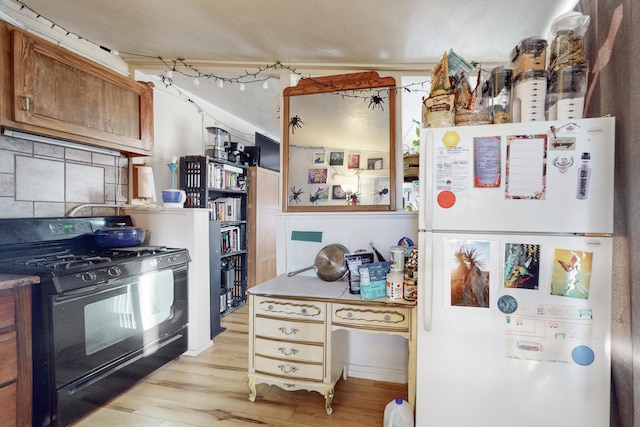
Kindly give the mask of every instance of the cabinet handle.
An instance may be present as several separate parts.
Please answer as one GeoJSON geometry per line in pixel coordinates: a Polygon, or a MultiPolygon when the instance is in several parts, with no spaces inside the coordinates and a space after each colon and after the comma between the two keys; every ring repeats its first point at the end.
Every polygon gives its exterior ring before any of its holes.
{"type": "Polygon", "coordinates": [[[278,349],[283,355],[288,356],[294,355],[296,354],[300,351],[292,347],[288,352],[285,347],[281,347],[278,349]]]}
{"type": "Polygon", "coordinates": [[[302,308],[301,311],[302,314],[307,314],[307,310],[306,308],[302,308]]]}
{"type": "Polygon", "coordinates": [[[295,388],[295,384],[285,383],[284,382],[283,386],[289,388],[295,388]]]}
{"type": "Polygon", "coordinates": [[[280,327],[279,330],[286,335],[296,335],[299,331],[299,329],[293,327],[289,330],[287,330],[287,328],[283,326],[284,327],[280,327]]]}
{"type": "Polygon", "coordinates": [[[388,315],[385,315],[384,318],[385,321],[390,321],[391,319],[392,318],[388,315]]]}
{"type": "Polygon", "coordinates": [[[278,365],[278,367],[283,373],[288,374],[294,373],[298,371],[300,369],[296,367],[291,365],[292,364],[286,364],[284,365],[278,365]]]}

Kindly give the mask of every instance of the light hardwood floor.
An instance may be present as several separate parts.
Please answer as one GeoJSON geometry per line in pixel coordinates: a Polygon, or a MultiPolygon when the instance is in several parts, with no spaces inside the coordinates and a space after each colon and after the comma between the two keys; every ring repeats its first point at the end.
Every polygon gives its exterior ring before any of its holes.
{"type": "Polygon", "coordinates": [[[115,398],[104,406],[74,423],[74,427],[109,427],[113,426],[158,427],[214,426],[281,426],[285,427],[302,426],[382,426],[385,404],[397,397],[407,398],[407,385],[354,378],[339,381],[336,387],[332,416],[327,415],[324,406],[324,397],[315,392],[301,391],[287,392],[276,387],[263,384],[258,386],[258,397],[253,404],[248,399],[247,375],[248,357],[248,307],[246,306],[222,318],[222,324],[227,330],[214,339],[214,345],[196,357],[185,356],[164,366],[141,381],[131,389],[115,398]]]}

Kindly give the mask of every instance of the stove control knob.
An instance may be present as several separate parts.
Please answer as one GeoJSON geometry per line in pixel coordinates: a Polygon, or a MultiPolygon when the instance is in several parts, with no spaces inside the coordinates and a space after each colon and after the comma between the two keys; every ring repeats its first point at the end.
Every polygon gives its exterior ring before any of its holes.
{"type": "Polygon", "coordinates": [[[121,269],[120,268],[116,266],[113,266],[109,268],[107,272],[110,277],[117,277],[121,275],[122,273],[121,269]]]}
{"type": "Polygon", "coordinates": [[[159,261],[160,262],[158,258],[152,258],[150,261],[151,266],[155,267],[159,265],[159,261]]]}
{"type": "Polygon", "coordinates": [[[170,255],[168,258],[168,261],[171,262],[176,262],[178,259],[178,257],[174,255],[170,255]]]}
{"type": "Polygon", "coordinates": [[[81,275],[81,280],[85,282],[91,282],[95,281],[97,277],[95,273],[96,272],[86,272],[81,275]]]}

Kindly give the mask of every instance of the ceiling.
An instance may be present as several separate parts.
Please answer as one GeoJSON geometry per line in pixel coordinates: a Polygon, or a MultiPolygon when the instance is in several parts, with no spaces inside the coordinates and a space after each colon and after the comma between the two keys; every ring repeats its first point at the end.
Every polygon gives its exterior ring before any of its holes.
{"type": "MultiPolygon", "coordinates": [[[[277,140],[280,135],[276,110],[281,89],[278,79],[268,79],[268,89],[263,89],[263,82],[247,83],[244,91],[239,90],[239,83],[225,80],[257,72],[268,65],[278,63],[308,73],[315,69],[400,71],[429,74],[444,52],[453,49],[467,60],[488,63],[507,63],[511,49],[522,39],[531,36],[546,36],[550,22],[557,16],[573,8],[578,0],[480,0],[452,2],[448,0],[252,0],[113,0],[106,1],[47,0],[0,0],[0,10],[21,23],[26,18],[43,20],[97,45],[116,50],[125,61],[148,74],[159,75],[173,65],[172,59],[181,58],[204,74],[196,87],[193,78],[175,72],[171,79],[173,86],[183,92],[218,107],[243,120],[277,140]],[[217,76],[226,81],[222,89],[216,85],[217,76]]],[[[272,74],[270,69],[255,77],[249,76],[247,81],[257,80],[272,74]]]]}

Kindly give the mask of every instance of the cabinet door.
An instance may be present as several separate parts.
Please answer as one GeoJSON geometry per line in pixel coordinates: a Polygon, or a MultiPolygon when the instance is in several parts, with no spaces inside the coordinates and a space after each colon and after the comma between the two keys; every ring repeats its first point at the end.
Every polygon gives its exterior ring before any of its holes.
{"type": "Polygon", "coordinates": [[[21,425],[18,420],[17,411],[17,406],[16,402],[17,398],[17,388],[15,383],[11,383],[0,388],[0,406],[2,410],[0,418],[0,427],[13,427],[21,425]]]}
{"type": "Polygon", "coordinates": [[[62,48],[18,30],[14,29],[12,33],[13,85],[13,120],[19,124],[29,125],[23,129],[37,131],[33,126],[43,129],[40,133],[136,154],[147,155],[152,154],[153,134],[152,89],[147,85],[116,73],[62,48]]]}

